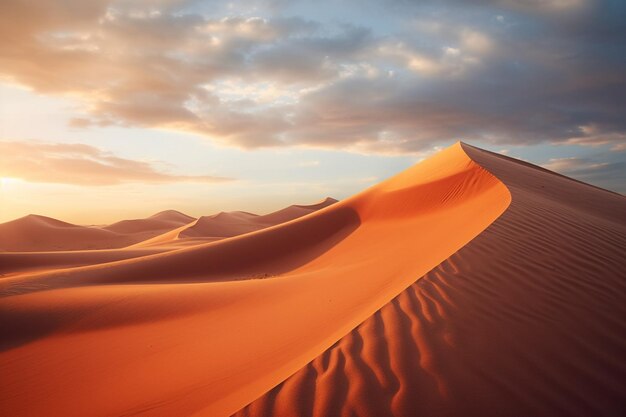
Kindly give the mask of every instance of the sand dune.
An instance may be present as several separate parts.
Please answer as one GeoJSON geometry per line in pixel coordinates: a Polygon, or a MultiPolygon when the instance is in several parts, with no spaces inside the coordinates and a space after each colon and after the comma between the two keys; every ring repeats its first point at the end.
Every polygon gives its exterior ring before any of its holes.
{"type": "Polygon", "coordinates": [[[150,217],[143,219],[126,220],[102,227],[76,225],[39,215],[29,215],[16,220],[0,224],[0,251],[23,252],[77,250],[104,249],[121,248],[150,238],[194,221],[196,219],[173,210],[158,213],[150,217]]]}
{"type": "Polygon", "coordinates": [[[202,216],[192,225],[179,233],[179,237],[196,237],[225,238],[251,232],[261,228],[251,220],[258,216],[250,213],[237,211],[239,212],[223,212],[210,216],[202,216]]]}
{"type": "Polygon", "coordinates": [[[269,214],[263,215],[256,215],[251,213],[238,211],[234,212],[223,212],[210,216],[204,216],[200,218],[192,225],[179,233],[179,237],[194,237],[223,238],[236,236],[241,234],[248,233],[293,220],[328,206],[337,202],[337,200],[331,198],[327,198],[320,203],[311,205],[293,205],[269,214]]]}
{"type": "Polygon", "coordinates": [[[337,202],[335,199],[328,197],[319,203],[310,205],[293,205],[265,215],[258,215],[242,211],[224,212],[209,216],[203,216],[188,225],[167,232],[147,240],[138,243],[133,247],[155,247],[153,246],[177,248],[215,241],[259,230],[296,219],[326,207],[337,202]]]}
{"type": "Polygon", "coordinates": [[[102,228],[78,226],[41,216],[29,216],[0,226],[0,230],[12,231],[4,235],[8,247],[22,252],[0,252],[0,276],[19,273],[99,264],[149,255],[201,244],[258,230],[298,218],[330,205],[338,200],[327,198],[320,203],[311,205],[294,205],[270,214],[261,216],[243,212],[221,213],[196,219],[174,210],[163,211],[144,219],[124,220],[102,228]],[[119,249],[101,250],[110,247],[119,249]],[[86,234],[85,230],[94,234],[86,234]]]}
{"type": "Polygon", "coordinates": [[[303,216],[331,205],[337,203],[338,200],[328,197],[319,203],[310,205],[293,205],[269,214],[256,217],[254,220],[257,224],[265,225],[269,226],[287,222],[303,216]]]}
{"type": "Polygon", "coordinates": [[[4,350],[0,355],[3,375],[7,375],[12,389],[1,393],[0,404],[10,415],[118,415],[142,413],[146,415],[228,415],[258,397],[317,356],[421,276],[484,230],[509,204],[509,192],[498,180],[468,158],[458,145],[354,197],[292,221],[255,232],[197,246],[105,264],[7,277],[1,281],[4,350]]]}
{"type": "Polygon", "coordinates": [[[300,371],[235,415],[240,416],[514,416],[617,416],[623,412],[626,398],[626,367],[623,360],[626,349],[626,216],[626,198],[557,175],[520,162],[465,146],[469,156],[503,181],[512,192],[512,203],[505,213],[475,239],[415,283],[300,371]]]}
{"type": "MultiPolygon", "coordinates": [[[[111,262],[44,271],[27,271],[0,278],[0,373],[6,382],[0,393],[0,414],[15,416],[227,416],[233,413],[244,416],[585,415],[612,415],[624,401],[626,373],[621,359],[625,353],[624,320],[625,198],[510,159],[459,144],[349,199],[292,220],[301,210],[295,206],[268,218],[287,222],[212,242],[194,244],[157,253],[136,254],[141,247],[107,252],[111,262]],[[128,259],[114,258],[126,250],[138,255],[128,259]]],[[[228,220],[239,225],[264,216],[228,212],[228,220]]],[[[169,232],[168,239],[189,228],[182,226],[169,232]]]]}
{"type": "MultiPolygon", "coordinates": [[[[16,220],[0,224],[0,250],[7,251],[33,251],[56,250],[74,250],[79,249],[112,247],[123,237],[116,233],[94,227],[79,226],[39,215],[29,215],[16,220]]],[[[122,246],[130,240],[125,240],[118,245],[122,246]]]]}
{"type": "Polygon", "coordinates": [[[190,223],[197,219],[174,210],[167,210],[155,214],[147,218],[141,219],[125,220],[103,227],[103,229],[113,231],[118,233],[127,234],[145,232],[157,232],[165,230],[171,230],[190,223]]]}
{"type": "Polygon", "coordinates": [[[39,271],[88,265],[92,265],[111,262],[125,259],[134,258],[167,251],[168,247],[154,247],[150,248],[131,248],[99,250],[61,251],[39,252],[0,252],[0,277],[27,272],[39,271]]]}

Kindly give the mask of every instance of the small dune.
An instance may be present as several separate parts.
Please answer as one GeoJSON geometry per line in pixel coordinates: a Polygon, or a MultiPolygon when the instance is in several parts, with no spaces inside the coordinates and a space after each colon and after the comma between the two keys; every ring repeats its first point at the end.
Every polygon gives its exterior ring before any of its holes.
{"type": "Polygon", "coordinates": [[[0,224],[0,250],[8,252],[36,252],[69,251],[122,248],[150,238],[194,221],[194,218],[173,210],[168,210],[143,219],[125,220],[103,227],[75,225],[40,215],[29,215],[16,220],[0,224]]]}
{"type": "Polygon", "coordinates": [[[91,248],[105,248],[117,245],[123,246],[126,242],[123,236],[111,231],[93,227],[80,226],[64,222],[48,217],[37,215],[29,215],[16,220],[0,224],[0,250],[7,251],[35,251],[58,250],[75,250],[91,248]],[[120,238],[125,241],[120,243],[120,238]]]}
{"type": "Polygon", "coordinates": [[[145,232],[157,233],[163,231],[168,231],[190,223],[197,219],[174,210],[166,210],[158,213],[147,218],[141,219],[125,220],[103,227],[103,229],[123,234],[131,234],[145,232]]]}
{"type": "Polygon", "coordinates": [[[264,215],[258,215],[242,211],[224,212],[208,216],[202,216],[196,220],[186,225],[138,243],[133,247],[146,247],[165,246],[171,248],[189,246],[214,241],[260,230],[296,219],[326,207],[337,202],[335,199],[328,197],[319,203],[308,205],[295,205],[264,215]]]}

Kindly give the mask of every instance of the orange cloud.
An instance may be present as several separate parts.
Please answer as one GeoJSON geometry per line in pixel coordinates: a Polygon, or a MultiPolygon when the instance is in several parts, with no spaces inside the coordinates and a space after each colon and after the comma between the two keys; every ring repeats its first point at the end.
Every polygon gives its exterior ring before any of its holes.
{"type": "Polygon", "coordinates": [[[92,146],[80,144],[46,143],[31,141],[0,141],[0,176],[18,178],[33,182],[70,184],[79,185],[114,185],[124,183],[153,183],[198,182],[210,183],[227,181],[232,179],[218,176],[199,176],[175,174],[162,171],[147,162],[121,158],[92,146]]]}

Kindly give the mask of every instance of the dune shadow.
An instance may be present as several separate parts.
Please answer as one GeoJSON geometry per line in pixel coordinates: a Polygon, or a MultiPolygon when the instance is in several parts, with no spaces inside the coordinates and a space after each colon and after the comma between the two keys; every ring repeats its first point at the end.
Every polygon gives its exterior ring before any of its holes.
{"type": "MultiPolygon", "coordinates": [[[[256,279],[272,279],[312,261],[338,244],[360,226],[360,220],[357,212],[349,207],[337,207],[323,213],[253,233],[185,249],[107,264],[75,268],[4,284],[0,291],[0,297],[11,297],[43,291],[92,286],[153,284],[164,285],[217,282],[256,279]]],[[[14,311],[0,307],[0,351],[14,348],[60,330],[67,331],[88,312],[101,307],[100,303],[76,308],[68,307],[67,311],[49,311],[45,309],[33,311],[14,311]]],[[[163,306],[161,311],[144,311],[135,315],[114,314],[95,321],[90,321],[87,329],[81,326],[81,330],[93,330],[157,320],[161,317],[186,314],[193,310],[179,307],[163,306]]]]}

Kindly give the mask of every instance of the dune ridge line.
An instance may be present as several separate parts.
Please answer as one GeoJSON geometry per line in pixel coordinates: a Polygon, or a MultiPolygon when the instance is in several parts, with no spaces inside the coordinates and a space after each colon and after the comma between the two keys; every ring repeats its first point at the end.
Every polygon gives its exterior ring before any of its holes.
{"type": "Polygon", "coordinates": [[[626,198],[514,159],[462,144],[465,151],[476,162],[499,178],[512,192],[512,201],[507,210],[478,236],[416,282],[292,376],[235,414],[239,417],[299,415],[313,417],[330,416],[401,417],[418,416],[618,416],[624,411],[626,394],[626,370],[623,359],[626,354],[626,274],[626,198]]]}
{"type": "Polygon", "coordinates": [[[351,198],[283,224],[210,243],[103,264],[19,275],[1,280],[4,351],[0,352],[0,369],[9,382],[0,395],[0,409],[13,416],[46,414],[50,416],[125,415],[167,416],[171,415],[218,416],[232,414],[293,374],[355,328],[418,279],[485,230],[508,206],[512,198],[506,186],[468,157],[459,143],[427,160],[351,198]]]}

